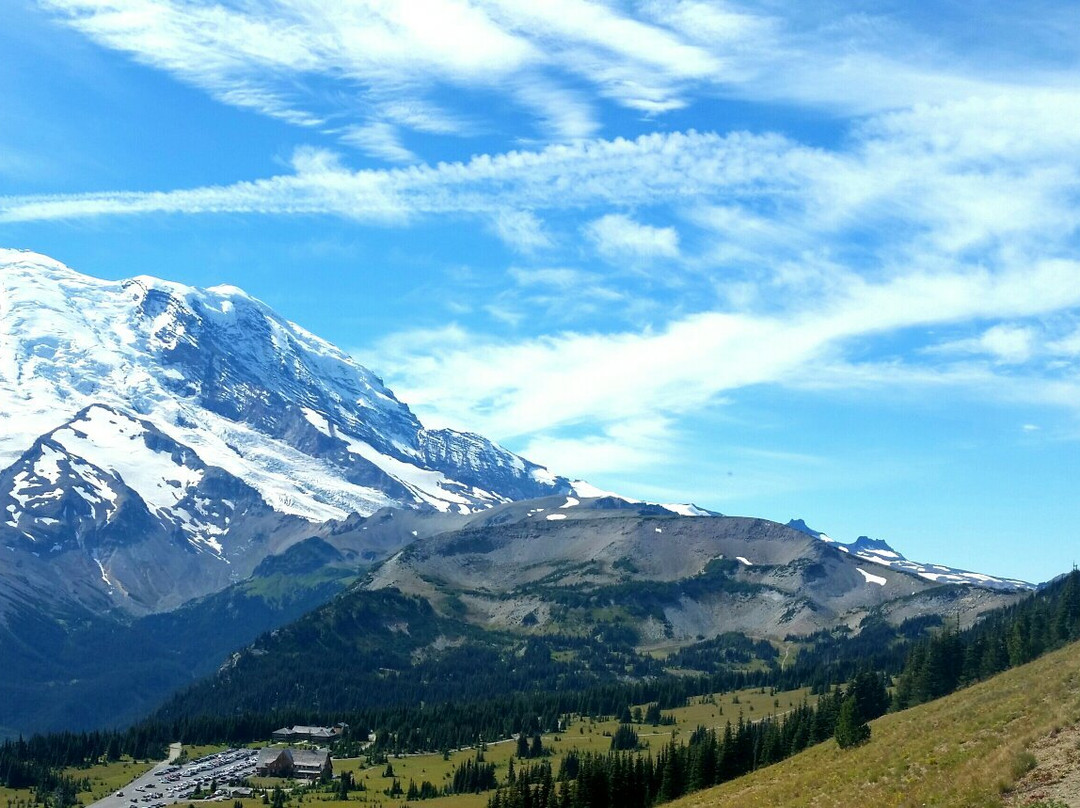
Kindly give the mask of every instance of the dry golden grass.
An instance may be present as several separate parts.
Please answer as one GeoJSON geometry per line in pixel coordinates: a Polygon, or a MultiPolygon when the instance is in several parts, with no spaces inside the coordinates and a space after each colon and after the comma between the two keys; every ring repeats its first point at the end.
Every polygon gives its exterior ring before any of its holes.
{"type": "Polygon", "coordinates": [[[672,803],[672,808],[722,808],[726,806],[899,806],[1001,806],[1003,795],[1031,763],[1026,747],[1058,728],[1080,723],[1080,643],[941,700],[873,721],[871,742],[859,748],[843,751],[831,740],[793,758],[740,779],[672,803]]]}

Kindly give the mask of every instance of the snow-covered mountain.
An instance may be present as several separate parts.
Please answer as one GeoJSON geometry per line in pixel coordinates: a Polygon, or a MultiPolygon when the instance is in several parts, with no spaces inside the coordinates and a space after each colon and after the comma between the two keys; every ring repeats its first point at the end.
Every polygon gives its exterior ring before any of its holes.
{"type": "Polygon", "coordinates": [[[937,583],[965,584],[1006,591],[1033,591],[1038,587],[1031,583],[1016,579],[1002,578],[941,565],[910,561],[883,540],[861,536],[851,543],[838,542],[822,532],[812,529],[801,519],[792,519],[787,526],[830,544],[843,552],[877,565],[907,572],[937,583]]]}
{"type": "Polygon", "coordinates": [[[237,288],[225,286],[202,290],[144,276],[114,282],[87,277],[43,255],[0,249],[0,542],[23,566],[34,567],[33,559],[74,555],[97,570],[101,591],[152,610],[219,587],[218,579],[243,577],[269,550],[266,525],[253,531],[254,519],[318,523],[388,507],[413,507],[465,514],[511,500],[573,492],[571,483],[479,436],[447,430],[429,431],[374,375],[338,349],[283,318],[237,288]]]}
{"type": "MultiPolygon", "coordinates": [[[[507,502],[559,495],[598,496],[605,492],[557,476],[477,435],[425,428],[375,375],[333,346],[288,321],[233,286],[197,289],[144,276],[116,282],[86,277],[52,259],[29,252],[0,249],[0,621],[12,606],[64,601],[98,612],[114,609],[137,614],[165,610],[248,577],[262,560],[324,530],[327,524],[388,509],[416,509],[460,517],[507,502]]],[[[914,572],[929,580],[1014,589],[1026,584],[906,560],[886,545],[867,541],[840,548],[870,562],[914,572]]],[[[710,515],[694,506],[664,506],[683,515],[710,515]]],[[[371,558],[379,555],[359,546],[350,549],[371,558]]],[[[794,527],[828,541],[828,537],[793,523],[794,527]]]]}

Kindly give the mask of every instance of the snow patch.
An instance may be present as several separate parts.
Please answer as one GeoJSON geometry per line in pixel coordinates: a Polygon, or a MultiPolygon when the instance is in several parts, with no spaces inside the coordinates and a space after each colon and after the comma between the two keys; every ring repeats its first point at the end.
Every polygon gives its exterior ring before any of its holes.
{"type": "Polygon", "coordinates": [[[39,477],[45,478],[52,484],[56,484],[59,480],[61,473],[59,465],[59,461],[62,455],[50,446],[44,445],[43,444],[41,454],[34,466],[34,473],[39,477]]]}
{"type": "Polygon", "coordinates": [[[747,558],[740,556],[736,556],[736,560],[748,567],[753,566],[751,562],[747,558]]]}
{"type": "Polygon", "coordinates": [[[100,571],[101,578],[106,585],[111,589],[113,586],[101,561],[94,555],[93,559],[97,565],[100,571]]]}
{"type": "Polygon", "coordinates": [[[582,498],[597,498],[612,497],[627,501],[631,501],[620,495],[597,487],[583,480],[575,480],[571,482],[571,486],[573,493],[582,498]]]}
{"type": "Polygon", "coordinates": [[[708,512],[692,504],[674,503],[669,504],[663,504],[660,506],[681,516],[694,517],[709,516],[708,512]]]}
{"type": "Polygon", "coordinates": [[[197,486],[202,479],[203,472],[175,462],[169,453],[150,450],[144,441],[148,431],[140,422],[102,407],[91,407],[80,421],[53,433],[53,438],[71,454],[120,477],[127,486],[137,491],[149,508],[158,512],[174,507],[187,493],[187,489],[197,486]]]}
{"type": "Polygon", "coordinates": [[[554,485],[557,481],[557,477],[545,467],[537,467],[532,469],[530,475],[534,480],[542,484],[549,485],[554,485]]]}
{"type": "Polygon", "coordinates": [[[553,521],[564,520],[568,517],[565,514],[552,513],[554,514],[548,514],[545,518],[549,521],[553,521]]]}
{"type": "Polygon", "coordinates": [[[325,435],[332,437],[331,427],[329,421],[325,415],[307,407],[302,407],[301,409],[307,421],[319,431],[325,435]]]}
{"type": "Polygon", "coordinates": [[[901,559],[901,556],[895,552],[875,549],[873,550],[864,550],[858,554],[868,558],[873,556],[891,559],[901,559]]]}
{"type": "Polygon", "coordinates": [[[569,508],[577,506],[581,503],[579,500],[573,497],[568,496],[565,503],[559,507],[562,508],[569,508]]]}
{"type": "Polygon", "coordinates": [[[381,453],[369,444],[360,440],[349,440],[348,445],[349,451],[362,457],[389,475],[397,479],[421,499],[443,512],[447,512],[453,504],[469,505],[469,500],[443,487],[449,480],[443,473],[424,469],[381,453]]]}
{"type": "Polygon", "coordinates": [[[883,577],[872,574],[860,568],[856,568],[859,573],[861,573],[867,583],[873,583],[883,587],[887,583],[887,579],[883,577]]]}

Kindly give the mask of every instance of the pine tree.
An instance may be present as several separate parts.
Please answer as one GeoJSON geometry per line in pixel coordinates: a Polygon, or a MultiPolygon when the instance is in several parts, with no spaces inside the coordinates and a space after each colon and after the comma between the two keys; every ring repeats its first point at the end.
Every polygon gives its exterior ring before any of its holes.
{"type": "Polygon", "coordinates": [[[612,737],[610,747],[612,751],[632,750],[637,749],[639,742],[639,736],[630,724],[621,724],[612,737]]]}
{"type": "Polygon", "coordinates": [[[871,731],[869,726],[861,714],[856,696],[853,692],[845,698],[841,706],[837,720],[835,734],[836,741],[840,747],[846,749],[860,744],[869,740],[871,731]]]}

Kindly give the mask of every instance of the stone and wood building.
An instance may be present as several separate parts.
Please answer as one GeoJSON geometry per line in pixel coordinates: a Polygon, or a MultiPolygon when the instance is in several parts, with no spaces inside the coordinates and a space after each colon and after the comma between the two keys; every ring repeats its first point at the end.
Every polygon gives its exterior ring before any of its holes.
{"type": "Polygon", "coordinates": [[[344,735],[348,729],[348,724],[340,722],[330,727],[323,727],[298,725],[291,727],[284,727],[274,731],[272,735],[273,741],[283,743],[309,742],[318,743],[328,743],[344,735]]]}
{"type": "Polygon", "coordinates": [[[289,778],[300,778],[316,780],[324,776],[332,776],[332,765],[329,749],[321,748],[312,750],[277,747],[266,747],[260,751],[256,765],[256,775],[289,778]]]}

